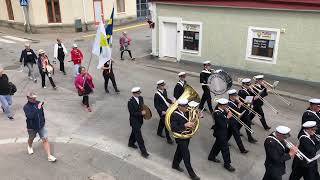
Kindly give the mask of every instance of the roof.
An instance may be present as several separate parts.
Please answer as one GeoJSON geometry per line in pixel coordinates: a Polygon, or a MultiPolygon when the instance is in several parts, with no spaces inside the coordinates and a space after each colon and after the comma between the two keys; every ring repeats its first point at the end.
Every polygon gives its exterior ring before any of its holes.
{"type": "Polygon", "coordinates": [[[315,10],[320,11],[320,0],[224,0],[226,1],[218,0],[149,0],[153,2],[166,3],[178,4],[191,5],[214,6],[231,7],[251,8],[255,8],[259,9],[261,8],[272,9],[280,9],[301,10],[315,10]]]}

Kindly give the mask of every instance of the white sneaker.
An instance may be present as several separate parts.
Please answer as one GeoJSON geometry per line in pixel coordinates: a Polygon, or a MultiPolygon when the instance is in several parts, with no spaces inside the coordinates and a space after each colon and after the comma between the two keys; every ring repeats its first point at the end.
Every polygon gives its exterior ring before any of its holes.
{"type": "Polygon", "coordinates": [[[28,154],[30,155],[34,153],[33,148],[31,146],[30,148],[28,144],[27,151],[28,149],[28,154]]]}
{"type": "Polygon", "coordinates": [[[29,78],[30,80],[34,80],[33,79],[30,75],[29,78]]]}
{"type": "Polygon", "coordinates": [[[46,86],[42,87],[45,89],[46,89],[46,86]]]}
{"type": "Polygon", "coordinates": [[[54,156],[50,155],[49,157],[48,155],[48,161],[51,162],[55,162],[57,160],[54,156]]]}

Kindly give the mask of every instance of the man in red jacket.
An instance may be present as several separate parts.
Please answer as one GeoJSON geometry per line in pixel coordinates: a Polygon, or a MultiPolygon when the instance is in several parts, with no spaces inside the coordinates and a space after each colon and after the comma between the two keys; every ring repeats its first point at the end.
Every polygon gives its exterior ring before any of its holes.
{"type": "Polygon", "coordinates": [[[72,48],[70,55],[71,53],[71,61],[73,61],[74,65],[75,75],[74,73],[75,78],[79,73],[79,68],[81,65],[82,60],[83,58],[83,54],[80,49],[79,50],[77,44],[73,44],[73,50],[72,48]]]}

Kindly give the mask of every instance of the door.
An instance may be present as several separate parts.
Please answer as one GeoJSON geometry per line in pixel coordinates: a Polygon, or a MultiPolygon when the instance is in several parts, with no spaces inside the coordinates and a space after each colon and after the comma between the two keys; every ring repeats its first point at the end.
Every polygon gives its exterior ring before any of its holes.
{"type": "Polygon", "coordinates": [[[93,0],[94,10],[94,16],[95,24],[99,24],[100,21],[104,19],[102,19],[103,17],[103,11],[102,0],[93,0]]]}
{"type": "Polygon", "coordinates": [[[164,25],[164,45],[164,56],[170,57],[177,58],[177,24],[175,23],[171,23],[165,22],[164,25]]]}

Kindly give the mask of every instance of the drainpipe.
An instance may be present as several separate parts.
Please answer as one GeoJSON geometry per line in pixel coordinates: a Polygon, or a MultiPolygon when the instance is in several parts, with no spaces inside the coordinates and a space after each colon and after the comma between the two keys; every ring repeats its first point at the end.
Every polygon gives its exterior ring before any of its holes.
{"type": "Polygon", "coordinates": [[[82,0],[83,8],[84,21],[85,25],[85,31],[88,31],[88,25],[86,12],[86,8],[87,0],[82,0]]]}

